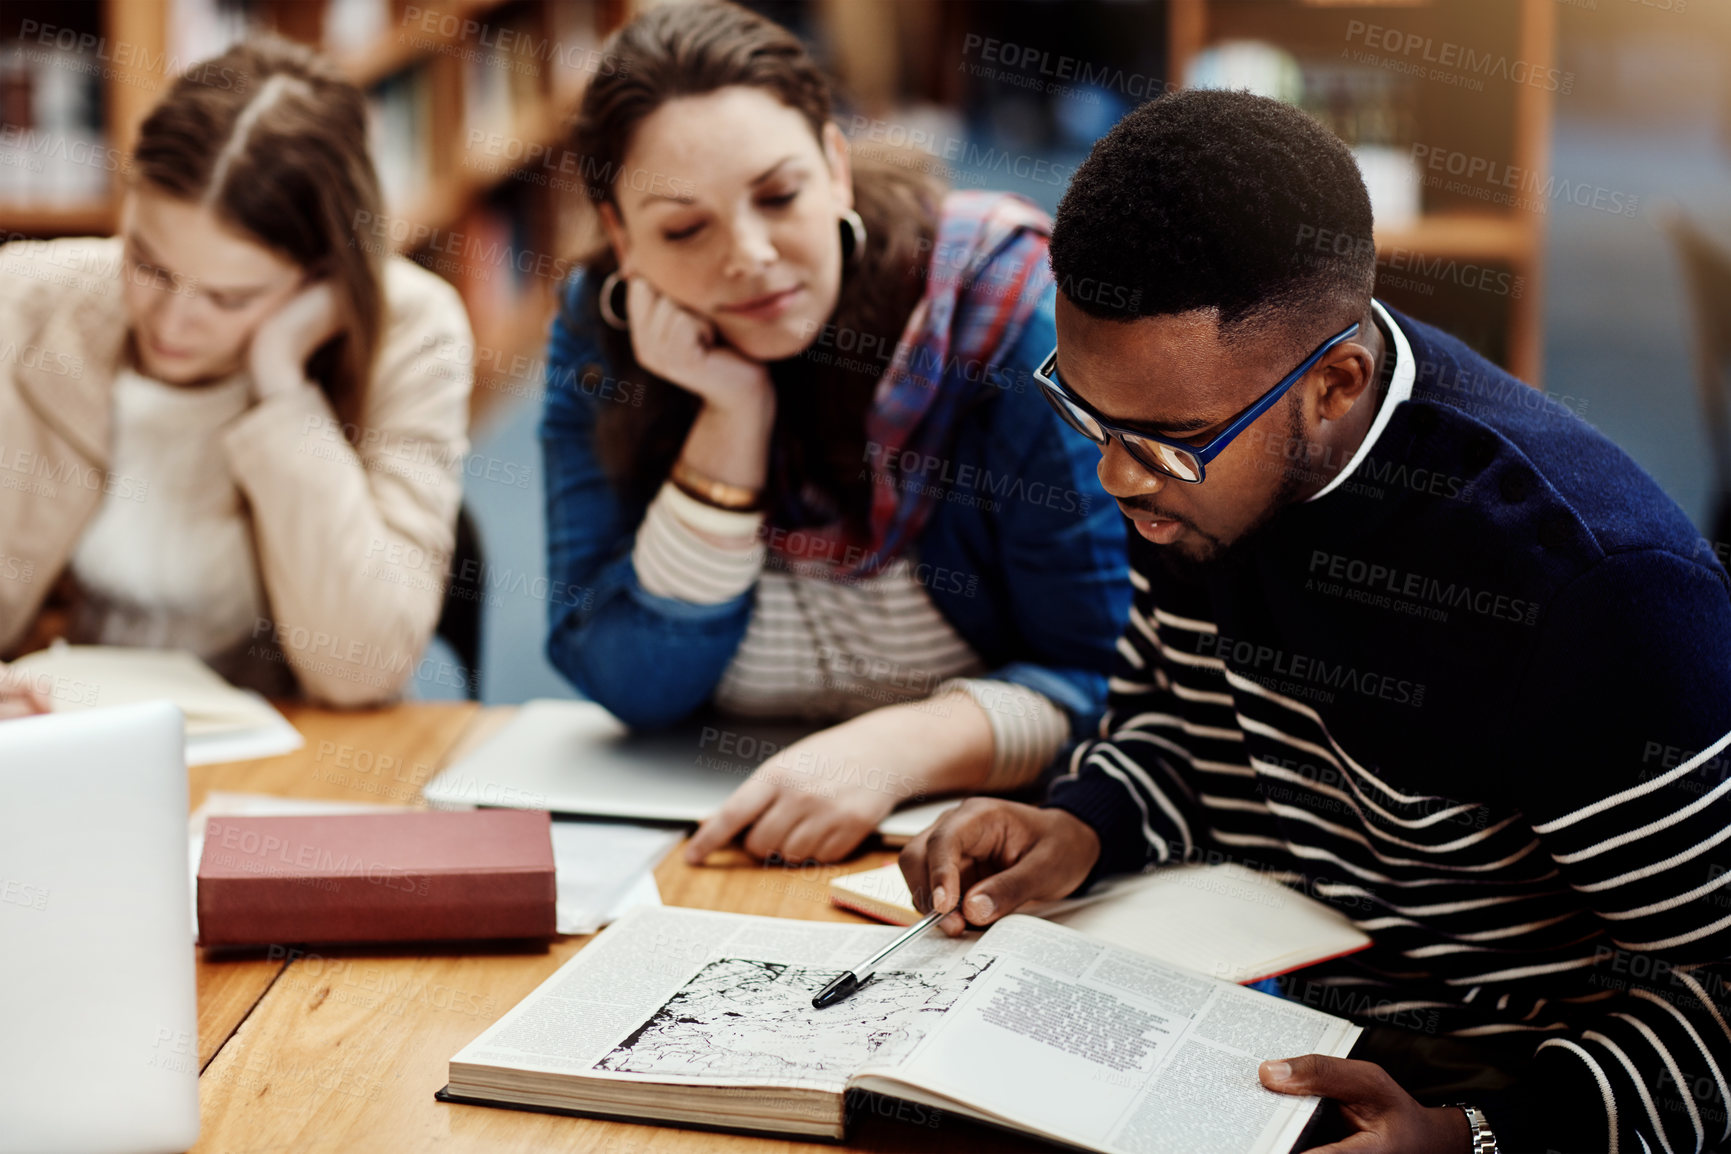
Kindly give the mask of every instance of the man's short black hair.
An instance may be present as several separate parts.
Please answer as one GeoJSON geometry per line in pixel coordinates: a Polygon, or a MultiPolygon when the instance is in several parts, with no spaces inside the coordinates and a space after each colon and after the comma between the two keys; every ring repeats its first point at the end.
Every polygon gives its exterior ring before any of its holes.
{"type": "Polygon", "coordinates": [[[1222,328],[1313,317],[1320,311],[1349,320],[1363,314],[1374,286],[1375,256],[1370,201],[1354,159],[1346,145],[1306,113],[1290,105],[1242,91],[1195,90],[1168,94],[1134,109],[1096,143],[1059,203],[1049,249],[1057,288],[1077,307],[1094,317],[1125,320],[1214,308],[1222,328]]]}

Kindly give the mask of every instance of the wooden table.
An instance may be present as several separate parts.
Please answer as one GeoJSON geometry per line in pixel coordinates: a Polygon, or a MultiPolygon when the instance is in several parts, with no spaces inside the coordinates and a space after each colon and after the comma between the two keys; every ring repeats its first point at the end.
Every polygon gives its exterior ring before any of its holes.
{"type": "MultiPolygon", "coordinates": [[[[300,956],[200,956],[197,964],[202,1135],[194,1150],[214,1154],[335,1154],[568,1151],[601,1154],[712,1151],[836,1151],[836,1146],[438,1103],[432,1094],[447,1082],[448,1059],[592,939],[571,936],[530,954],[456,946],[412,953],[373,948],[334,949],[300,956]]],[[[425,781],[509,714],[466,704],[409,704],[375,712],[349,713],[292,707],[284,710],[308,740],[304,749],[288,756],[191,769],[191,803],[196,807],[209,789],[416,805],[425,781]]],[[[698,869],[684,865],[676,848],[654,871],[666,904],[806,919],[858,921],[827,902],[828,877],[893,861],[891,851],[873,849],[840,866],[789,869],[759,866],[741,852],[698,869]]],[[[935,1128],[892,1117],[896,1104],[884,1101],[882,1111],[855,1118],[847,1149],[894,1151],[995,1151],[1051,1148],[947,1116],[935,1128]]]]}

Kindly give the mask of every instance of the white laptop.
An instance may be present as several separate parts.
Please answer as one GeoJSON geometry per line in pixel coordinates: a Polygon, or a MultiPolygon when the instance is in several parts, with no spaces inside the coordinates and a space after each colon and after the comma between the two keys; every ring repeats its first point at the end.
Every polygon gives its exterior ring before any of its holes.
{"type": "MultiPolygon", "coordinates": [[[[424,796],[435,805],[548,809],[556,812],[627,819],[694,822],[711,815],[760,763],[815,730],[793,726],[742,722],[732,719],[697,722],[664,731],[633,733],[603,707],[590,701],[531,700],[499,731],[424,787],[424,796]]],[[[908,841],[960,800],[951,798],[899,808],[878,825],[878,833],[891,845],[908,841]]],[[[811,784],[821,789],[825,778],[814,774],[811,784]]],[[[877,772],[855,765],[851,773],[877,772]]],[[[894,791],[899,783],[887,782],[884,787],[894,791]]]]}
{"type": "Polygon", "coordinates": [[[186,880],[187,783],[181,713],[165,701],[0,722],[0,1154],[153,1154],[183,1151],[196,1140],[199,1125],[194,952],[189,942],[190,896],[186,880]]]}

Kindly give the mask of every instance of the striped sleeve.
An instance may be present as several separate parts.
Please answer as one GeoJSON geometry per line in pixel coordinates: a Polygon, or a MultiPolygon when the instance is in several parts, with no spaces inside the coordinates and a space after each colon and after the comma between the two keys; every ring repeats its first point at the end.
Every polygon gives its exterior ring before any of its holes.
{"type": "Polygon", "coordinates": [[[1607,559],[1569,587],[1547,609],[1544,632],[1515,713],[1528,723],[1523,736],[1508,736],[1523,766],[1515,776],[1523,810],[1557,870],[1596,921],[1588,981],[1596,991],[1568,1013],[1569,1033],[1545,1039],[1534,1054],[1531,1080],[1507,1109],[1508,1149],[1587,1149],[1675,1154],[1721,1149],[1731,1138],[1731,817],[1731,604],[1720,572],[1665,553],[1607,559]]]}
{"type": "Polygon", "coordinates": [[[984,793],[1011,792],[1034,781],[1070,737],[1070,717],[1048,697],[1029,687],[1013,682],[980,678],[957,678],[939,685],[933,697],[953,689],[967,693],[986,715],[993,737],[993,756],[988,776],[981,788],[984,793]]]}
{"type": "MultiPolygon", "coordinates": [[[[1565,1149],[1583,1148],[1696,1154],[1731,1142],[1731,965],[1726,964],[1731,927],[1731,878],[1724,846],[1731,837],[1731,813],[1727,813],[1731,733],[1669,771],[1533,826],[1568,884],[1596,915],[1602,930],[1589,959],[1591,985],[1608,995],[1570,1015],[1571,1033],[1541,1042],[1534,1061],[1537,1097],[1555,1101],[1559,1094],[1582,1103],[1578,1126],[1559,1133],[1552,1122],[1527,1140],[1565,1149]]],[[[1516,1135],[1545,1110],[1538,1100],[1517,1104],[1516,1135]]]]}
{"type": "Polygon", "coordinates": [[[765,559],[765,547],[755,538],[764,515],[717,509],[697,501],[666,482],[650,504],[634,542],[632,558],[640,584],[648,593],[697,604],[720,604],[742,595],[756,583],[765,559]],[[739,545],[721,545],[698,533],[698,529],[717,536],[738,536],[739,545]]]}
{"type": "MultiPolygon", "coordinates": [[[[1091,826],[1100,838],[1101,856],[1085,885],[1102,876],[1183,861],[1197,845],[1197,802],[1175,761],[1183,756],[1183,747],[1163,736],[1189,712],[1176,701],[1173,684],[1164,670],[1166,658],[1156,623],[1158,614],[1147,579],[1133,569],[1130,574],[1134,592],[1128,627],[1117,643],[1117,666],[1109,682],[1108,707],[1101,724],[1102,738],[1080,743],[1071,756],[1068,772],[1054,782],[1045,804],[1067,810],[1091,826]]],[[[1183,653],[1190,661],[1219,663],[1217,659],[1183,653]]]]}

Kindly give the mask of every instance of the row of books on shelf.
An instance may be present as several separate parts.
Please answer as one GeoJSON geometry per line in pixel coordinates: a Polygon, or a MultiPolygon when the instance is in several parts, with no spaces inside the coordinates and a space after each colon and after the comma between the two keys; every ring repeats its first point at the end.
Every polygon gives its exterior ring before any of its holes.
{"type": "Polygon", "coordinates": [[[552,270],[543,256],[550,243],[533,225],[538,216],[526,202],[527,193],[509,185],[471,207],[455,224],[456,243],[445,246],[452,251],[436,257],[421,256],[421,261],[453,283],[467,305],[474,330],[481,338],[510,331],[523,310],[550,286],[552,270]]]}
{"type": "Polygon", "coordinates": [[[1236,89],[1244,88],[1301,106],[1352,148],[1367,186],[1378,222],[1391,227],[1408,227],[1422,214],[1423,186],[1410,155],[1418,137],[1416,80],[1412,75],[1340,58],[1297,57],[1275,44],[1252,40],[1233,40],[1214,45],[1197,54],[1186,71],[1186,84],[1199,87],[1236,89]]]}
{"type": "MultiPolygon", "coordinates": [[[[432,0],[416,6],[389,0],[324,0],[317,26],[323,47],[369,87],[374,113],[375,158],[392,212],[408,212],[431,182],[452,173],[469,189],[486,186],[535,149],[557,148],[553,133],[588,77],[609,67],[599,48],[602,19],[597,0],[564,0],[538,4],[491,0],[432,0]]],[[[54,205],[103,199],[125,160],[111,145],[101,84],[113,51],[98,27],[70,30],[38,21],[20,21],[16,27],[1,26],[0,77],[0,204],[54,205]]],[[[1209,46],[1191,61],[1184,79],[1190,86],[1247,88],[1299,104],[1357,150],[1377,193],[1380,220],[1409,219],[1420,211],[1422,183],[1402,179],[1400,160],[1419,138],[1417,85],[1414,76],[1342,57],[1297,56],[1276,44],[1254,40],[1229,40],[1209,46]]],[[[207,0],[169,0],[164,67],[219,53],[270,6],[207,0]]]]}
{"type": "MultiPolygon", "coordinates": [[[[594,11],[590,4],[463,6],[461,18],[434,4],[393,15],[390,0],[328,0],[323,22],[325,48],[369,80],[374,157],[391,211],[405,212],[441,173],[435,170],[440,157],[472,188],[502,174],[508,163],[463,164],[470,151],[483,160],[520,156],[528,146],[550,147],[557,106],[569,106],[599,59],[594,11]],[[443,106],[455,109],[454,122],[434,115],[443,106]],[[442,106],[452,84],[458,88],[458,100],[442,106]],[[368,76],[377,60],[387,61],[382,75],[368,76]]],[[[63,29],[32,21],[1,29],[11,37],[0,41],[0,205],[41,207],[102,201],[113,193],[126,159],[114,143],[102,84],[114,61],[114,48],[98,29],[63,29]]],[[[166,49],[156,57],[162,68],[215,55],[247,31],[244,21],[215,19],[212,0],[175,0],[170,7],[166,49]]]]}
{"type": "Polygon", "coordinates": [[[430,51],[429,64],[395,71],[373,86],[369,94],[374,113],[373,154],[388,205],[397,212],[408,209],[431,183],[446,176],[475,185],[503,175],[532,148],[552,148],[551,132],[558,119],[549,111],[563,96],[575,97],[569,78],[562,76],[560,45],[545,34],[540,12],[523,7],[465,37],[438,38],[443,21],[410,22],[396,34],[411,47],[430,51]],[[432,113],[441,88],[453,81],[452,72],[460,76],[460,116],[455,124],[440,123],[432,113]],[[441,154],[452,157],[444,172],[437,171],[441,154]],[[434,134],[443,132],[451,139],[439,141],[434,134]]]}
{"type": "Polygon", "coordinates": [[[85,202],[107,196],[113,175],[125,161],[110,145],[103,121],[100,69],[76,51],[19,40],[0,44],[0,203],[29,205],[85,202]]]}

